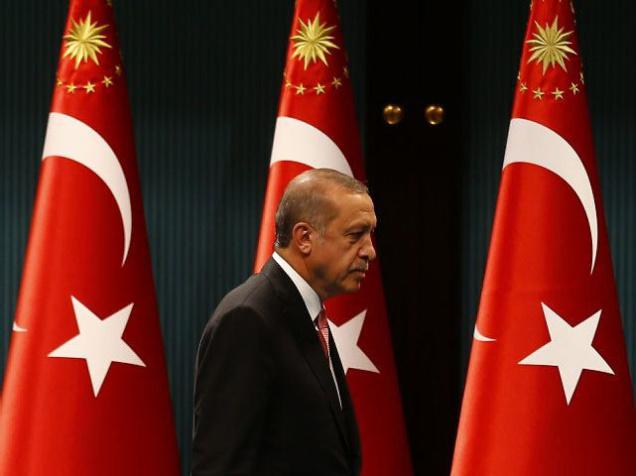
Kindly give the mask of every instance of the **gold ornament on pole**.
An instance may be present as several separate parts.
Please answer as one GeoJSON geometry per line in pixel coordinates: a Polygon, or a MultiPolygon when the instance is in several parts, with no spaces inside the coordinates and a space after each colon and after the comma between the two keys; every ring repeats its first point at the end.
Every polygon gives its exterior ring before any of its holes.
{"type": "Polygon", "coordinates": [[[443,122],[445,113],[445,109],[441,106],[436,104],[432,104],[427,107],[425,111],[425,117],[428,124],[434,126],[438,125],[443,122]]]}
{"type": "Polygon", "coordinates": [[[385,122],[389,125],[395,125],[401,122],[404,114],[401,106],[394,104],[387,104],[383,110],[383,115],[385,122]]]}

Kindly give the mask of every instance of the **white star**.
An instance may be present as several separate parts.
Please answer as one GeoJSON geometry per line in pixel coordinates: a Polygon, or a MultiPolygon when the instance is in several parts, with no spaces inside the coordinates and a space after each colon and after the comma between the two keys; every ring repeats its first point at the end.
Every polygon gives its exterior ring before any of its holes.
{"type": "Polygon", "coordinates": [[[340,357],[345,375],[350,368],[377,373],[379,373],[379,370],[357,344],[363,325],[367,310],[363,311],[340,326],[335,325],[333,322],[329,321],[330,329],[340,357]]]}
{"type": "Polygon", "coordinates": [[[574,327],[571,326],[555,312],[542,302],[543,310],[551,341],[538,349],[518,363],[522,365],[542,365],[558,367],[567,403],[569,406],[583,369],[606,373],[615,374],[600,354],[591,346],[600,318],[602,310],[598,311],[591,316],[574,327]]]}
{"type": "Polygon", "coordinates": [[[102,320],[83,304],[75,298],[71,297],[74,312],[79,330],[79,334],[69,340],[51,352],[48,356],[62,358],[80,358],[86,361],[95,397],[97,397],[112,362],[116,362],[146,367],[144,363],[139,357],[121,337],[124,331],[132,311],[133,303],[121,309],[110,316],[102,320]]]}

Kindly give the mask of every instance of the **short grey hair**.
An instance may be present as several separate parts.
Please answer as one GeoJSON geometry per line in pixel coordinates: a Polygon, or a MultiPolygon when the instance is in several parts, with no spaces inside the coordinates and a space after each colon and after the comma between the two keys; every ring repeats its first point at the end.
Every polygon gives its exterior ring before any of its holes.
{"type": "Polygon", "coordinates": [[[363,183],[352,177],[331,169],[322,168],[309,170],[295,177],[287,186],[276,211],[275,220],[276,238],[275,247],[280,248],[285,248],[290,244],[293,227],[301,221],[309,223],[322,234],[329,222],[335,218],[338,212],[337,206],[330,193],[334,187],[340,188],[350,193],[357,194],[369,194],[368,189],[363,183]]]}

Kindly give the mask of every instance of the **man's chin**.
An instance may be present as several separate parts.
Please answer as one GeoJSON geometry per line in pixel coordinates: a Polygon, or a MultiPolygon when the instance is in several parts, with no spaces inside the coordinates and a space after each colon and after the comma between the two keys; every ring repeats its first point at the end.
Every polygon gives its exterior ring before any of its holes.
{"type": "Polygon", "coordinates": [[[359,277],[355,277],[348,282],[346,288],[345,293],[349,293],[349,294],[357,292],[361,289],[362,283],[364,279],[364,274],[363,274],[359,277]]]}

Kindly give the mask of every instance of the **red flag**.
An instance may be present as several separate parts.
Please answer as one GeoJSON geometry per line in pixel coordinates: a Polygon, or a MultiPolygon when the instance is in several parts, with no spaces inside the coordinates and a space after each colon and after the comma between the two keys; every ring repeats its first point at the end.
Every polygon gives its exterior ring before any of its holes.
{"type": "MultiPolygon", "coordinates": [[[[272,254],[274,238],[274,214],[287,183],[298,174],[311,168],[332,168],[361,180],[365,178],[345,51],[335,2],[331,0],[297,0],[293,19],[275,134],[255,267],[257,272],[272,254]]],[[[359,293],[335,298],[327,303],[332,332],[345,370],[360,429],[364,476],[407,475],[412,474],[408,445],[404,424],[378,262],[374,261],[359,293]]]]}
{"type": "Polygon", "coordinates": [[[594,149],[572,3],[553,0],[533,1],[523,48],[520,68],[480,306],[476,326],[452,470],[452,475],[636,475],[636,418],[594,154],[594,149]]]}
{"type": "Polygon", "coordinates": [[[63,38],[28,245],[4,384],[0,433],[0,474],[101,475],[179,474],[178,456],[136,163],[129,107],[111,6],[102,0],[71,0],[63,38]]]}

